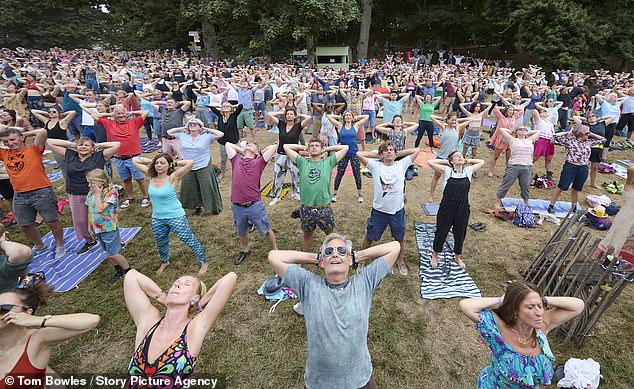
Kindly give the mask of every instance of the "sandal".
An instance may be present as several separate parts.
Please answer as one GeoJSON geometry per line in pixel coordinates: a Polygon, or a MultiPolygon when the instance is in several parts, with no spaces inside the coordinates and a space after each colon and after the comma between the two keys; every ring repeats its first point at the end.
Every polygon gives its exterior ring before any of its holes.
{"type": "Polygon", "coordinates": [[[477,222],[470,225],[469,226],[469,227],[476,231],[479,231],[484,232],[486,229],[486,225],[480,222],[477,222]]]}

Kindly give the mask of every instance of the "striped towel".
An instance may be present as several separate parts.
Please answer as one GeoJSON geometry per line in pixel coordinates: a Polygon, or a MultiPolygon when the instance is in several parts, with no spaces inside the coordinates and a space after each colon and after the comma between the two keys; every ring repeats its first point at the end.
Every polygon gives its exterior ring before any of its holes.
{"type": "Polygon", "coordinates": [[[453,239],[451,233],[448,236],[443,249],[443,252],[438,255],[439,266],[435,269],[431,268],[430,260],[436,225],[429,223],[421,223],[417,222],[415,225],[415,231],[420,257],[421,296],[426,299],[435,299],[461,297],[481,297],[481,292],[468,273],[457,264],[454,259],[453,248],[453,239]]]}
{"type": "MultiPolygon", "coordinates": [[[[76,254],[84,244],[83,240],[79,241],[76,236],[73,228],[64,228],[64,244],[68,253],[61,259],[55,262],[53,251],[48,251],[35,255],[32,262],[28,267],[28,271],[33,273],[40,271],[45,274],[47,283],[52,286],[56,292],[66,292],[76,287],[84,279],[94,271],[107,256],[99,244],[89,251],[80,255],[76,254]]],[[[122,242],[127,243],[140,231],[141,227],[119,229],[122,242]]],[[[49,247],[55,247],[54,240],[50,231],[43,239],[44,244],[49,247]]]]}
{"type": "Polygon", "coordinates": [[[161,149],[161,146],[158,146],[158,142],[159,142],[157,138],[150,140],[146,138],[141,138],[140,141],[141,148],[143,153],[150,153],[161,149]]]}

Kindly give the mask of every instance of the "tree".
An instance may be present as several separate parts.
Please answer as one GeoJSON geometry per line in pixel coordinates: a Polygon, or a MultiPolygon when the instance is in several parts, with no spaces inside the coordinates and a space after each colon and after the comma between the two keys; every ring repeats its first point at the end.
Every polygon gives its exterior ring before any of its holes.
{"type": "Polygon", "coordinates": [[[371,26],[372,20],[372,14],[373,0],[362,0],[362,8],[361,23],[358,42],[357,49],[357,59],[366,58],[368,57],[368,49],[370,33],[371,26]]]}

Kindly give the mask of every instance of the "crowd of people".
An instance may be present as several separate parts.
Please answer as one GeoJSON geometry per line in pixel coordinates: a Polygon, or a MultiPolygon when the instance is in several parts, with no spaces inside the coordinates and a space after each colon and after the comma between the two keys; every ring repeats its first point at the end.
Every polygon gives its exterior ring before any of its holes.
{"type": "MultiPolygon", "coordinates": [[[[134,354],[128,367],[130,387],[145,387],[141,382],[156,370],[168,378],[187,377],[194,371],[203,341],[234,291],[237,275],[231,271],[208,289],[202,279],[208,268],[206,252],[185,213],[218,215],[224,209],[219,187],[230,185],[230,203],[241,249],[233,261],[238,266],[250,256],[249,230],[254,228],[270,244],[269,263],[280,278],[297,293],[300,301],[293,309],[304,316],[309,343],[304,381],[307,388],[377,388],[367,345],[370,305],[375,289],[395,265],[402,277],[409,274],[404,258],[406,183],[419,173],[414,164],[421,153],[428,153],[433,176],[425,202],[433,203],[439,179],[444,178],[430,265],[436,268],[447,234],[453,230],[455,262],[465,269],[462,253],[470,214],[469,192],[479,169],[488,165],[487,176],[494,177],[500,156],[505,153],[505,171],[492,204],[498,211],[507,192],[518,180],[522,198],[527,205],[536,162],[544,156],[544,178],[555,181],[551,163],[559,145],[565,149],[565,161],[548,210],[572,186],[570,198],[575,205],[589,175],[595,187],[597,165],[609,158],[608,150],[615,136],[627,128],[622,148],[634,143],[634,76],[598,70],[591,75],[561,70],[546,75],[539,66],[511,69],[511,63],[460,56],[418,52],[362,61],[352,71],[252,62],[244,66],[166,51],[130,52],[3,49],[1,55],[0,155],[4,224],[16,223],[33,246],[10,242],[2,230],[0,246],[6,253],[1,259],[0,375],[45,374],[53,345],[97,327],[100,317],[86,313],[37,317],[34,310],[46,303],[50,290],[42,274],[25,274],[32,257],[52,250],[56,261],[63,261],[67,254],[56,199],[68,195],[76,238],[85,244],[76,254],[85,254],[99,244],[114,267],[111,285],[122,279],[126,304],[137,329],[134,354]],[[169,237],[171,231],[197,256],[199,277],[182,276],[165,292],[123,257],[118,222],[124,209],[135,206],[140,193],[139,207],[152,207],[150,224],[160,260],[158,275],[170,264],[169,237]],[[361,250],[354,252],[351,241],[337,231],[332,203],[349,201],[338,193],[348,164],[354,176],[358,203],[364,202],[361,173],[371,176],[374,195],[361,250]],[[261,178],[269,162],[275,164],[268,208],[282,200],[286,175],[289,171],[291,198],[300,202],[297,214],[303,235],[301,251],[280,250],[261,193],[261,178]],[[45,150],[50,150],[65,180],[65,190],[54,190],[42,161],[45,150]],[[156,137],[161,150],[155,155],[142,156],[141,132],[150,140],[156,137]],[[54,236],[55,247],[45,247],[37,227],[44,221],[54,236]],[[276,128],[277,142],[264,146],[264,130],[276,128]],[[315,254],[313,243],[317,227],[327,235],[315,254]],[[393,241],[375,246],[389,225],[393,241]],[[219,146],[220,168],[213,166],[211,148],[219,146]],[[322,276],[296,265],[318,265],[322,276]],[[490,157],[482,144],[490,128],[490,157]],[[414,147],[408,149],[408,135],[416,133],[414,147]],[[418,123],[403,119],[419,113],[418,123]],[[152,304],[152,300],[165,308],[164,314],[152,304]],[[349,276],[351,267],[357,268],[357,275],[349,276]],[[365,150],[375,142],[377,151],[365,150]],[[335,167],[334,191],[330,183],[335,167]]],[[[584,302],[575,298],[544,296],[533,285],[515,281],[501,298],[463,299],[459,308],[474,322],[492,353],[493,363],[481,372],[477,387],[537,387],[551,383],[554,359],[546,337],[549,331],[580,314],[584,302]]]]}

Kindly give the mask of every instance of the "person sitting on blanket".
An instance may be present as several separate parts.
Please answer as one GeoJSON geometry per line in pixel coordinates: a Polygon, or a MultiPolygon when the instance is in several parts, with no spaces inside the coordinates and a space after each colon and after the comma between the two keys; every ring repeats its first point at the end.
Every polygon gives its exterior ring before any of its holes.
{"type": "Polygon", "coordinates": [[[204,339],[220,315],[235,288],[237,277],[232,271],[220,279],[208,290],[201,280],[192,276],[182,276],[175,281],[167,292],[163,291],[153,280],[135,270],[130,270],[126,275],[124,282],[124,295],[127,308],[136,326],[135,351],[127,368],[128,376],[127,388],[145,388],[149,378],[172,380],[169,384],[160,386],[170,388],[185,387],[180,384],[195,370],[198,356],[202,348],[204,339]],[[151,303],[151,298],[167,308],[164,315],[151,303]],[[190,317],[194,312],[198,312],[194,318],[190,317]]]}
{"type": "Polygon", "coordinates": [[[567,191],[572,183],[571,198],[572,207],[576,207],[579,193],[582,189],[588,177],[588,164],[590,159],[591,147],[605,142],[605,137],[591,133],[589,127],[584,125],[576,125],[571,131],[555,134],[554,139],[562,144],[566,150],[566,161],[562,168],[558,185],[551,196],[550,203],[547,209],[549,213],[554,213],[554,206],[563,191],[567,191]]]}
{"type": "Polygon", "coordinates": [[[352,242],[342,235],[334,233],[327,236],[317,254],[304,252],[283,250],[273,250],[269,252],[268,259],[275,272],[283,278],[283,282],[295,291],[303,306],[308,342],[308,350],[304,378],[305,388],[377,388],[374,378],[372,365],[367,341],[371,303],[374,292],[384,277],[391,273],[391,268],[398,257],[401,245],[395,241],[364,249],[354,254],[352,247],[352,242]],[[372,258],[378,258],[354,276],[349,277],[349,271],[355,262],[364,262],[372,258]],[[320,266],[324,273],[324,278],[302,268],[299,264],[320,266]]]}
{"type": "Polygon", "coordinates": [[[0,293],[4,293],[13,288],[17,285],[19,278],[25,274],[28,266],[32,260],[31,249],[27,246],[16,242],[12,242],[7,239],[7,235],[4,226],[0,223],[0,248],[4,251],[6,255],[0,255],[0,293]]]}
{"type": "Polygon", "coordinates": [[[109,285],[113,285],[131,269],[127,260],[121,253],[123,249],[119,232],[117,211],[118,207],[118,190],[110,184],[109,180],[104,170],[96,169],[86,173],[86,179],[89,186],[89,192],[85,200],[85,204],[87,210],[90,231],[94,234],[101,245],[102,249],[107,253],[107,259],[115,266],[115,273],[109,282],[109,285]]]}
{"type": "Polygon", "coordinates": [[[47,246],[43,243],[36,224],[36,216],[38,212],[51,230],[56,243],[55,260],[61,259],[66,253],[63,240],[63,229],[59,221],[57,198],[46,172],[42,160],[47,138],[47,129],[42,129],[23,132],[20,127],[9,127],[0,133],[0,138],[8,149],[0,149],[0,160],[4,163],[15,192],[13,202],[14,214],[17,223],[25,234],[34,245],[34,254],[48,250],[47,246]],[[35,136],[34,143],[28,147],[25,142],[26,138],[35,136]]]}
{"type": "Polygon", "coordinates": [[[477,384],[477,389],[510,388],[539,388],[543,385],[550,385],[554,372],[553,368],[554,356],[550,348],[546,335],[555,328],[579,315],[584,310],[584,302],[578,298],[568,297],[544,297],[535,285],[522,281],[515,281],[508,286],[503,297],[474,298],[460,300],[460,309],[471,321],[475,322],[481,338],[491,350],[492,364],[486,367],[480,372],[477,384]]]}
{"type": "Polygon", "coordinates": [[[465,159],[460,151],[453,151],[446,160],[434,159],[428,161],[429,166],[436,172],[444,173],[443,197],[440,203],[437,218],[437,226],[435,234],[431,259],[431,267],[435,269],[438,265],[438,253],[442,252],[448,232],[452,229],[454,238],[454,249],[455,261],[463,268],[467,267],[461,259],[462,250],[470,214],[469,195],[472,175],[484,165],[484,160],[478,159],[465,159]],[[464,166],[469,163],[472,166],[464,166]]]}
{"type": "Polygon", "coordinates": [[[402,150],[398,153],[392,141],[386,141],[379,145],[378,154],[372,152],[362,151],[357,152],[357,157],[371,172],[374,185],[373,207],[367,223],[367,232],[362,245],[363,249],[369,248],[373,243],[380,240],[385,229],[389,224],[392,237],[401,244],[397,262],[399,273],[405,277],[409,272],[404,260],[404,240],[406,228],[404,204],[405,174],[408,168],[418,156],[420,150],[416,148],[402,150]],[[397,163],[396,158],[402,158],[397,163]],[[378,162],[375,158],[379,158],[378,162]]]}
{"type": "MultiPolygon", "coordinates": [[[[35,312],[40,305],[46,305],[52,290],[43,280],[40,273],[21,278],[20,283],[16,282],[17,287],[0,294],[0,353],[3,357],[0,361],[0,369],[5,375],[1,387],[18,387],[23,388],[28,386],[19,385],[19,380],[26,377],[41,381],[41,385],[30,385],[29,388],[44,388],[45,375],[52,352],[52,346],[85,333],[99,325],[100,317],[96,314],[82,313],[58,315],[35,316],[35,312]],[[10,386],[10,376],[17,385],[10,386]]],[[[3,248],[8,243],[2,243],[3,248]]]]}
{"type": "Polygon", "coordinates": [[[270,145],[260,152],[256,143],[246,143],[243,148],[228,142],[225,145],[227,156],[231,163],[232,170],[231,189],[232,215],[237,229],[240,246],[240,252],[234,260],[234,265],[240,265],[250,253],[249,223],[257,227],[259,234],[264,236],[272,250],[276,250],[277,246],[274,232],[272,228],[264,205],[261,200],[260,183],[262,174],[268,163],[276,153],[277,145],[270,145]]]}

